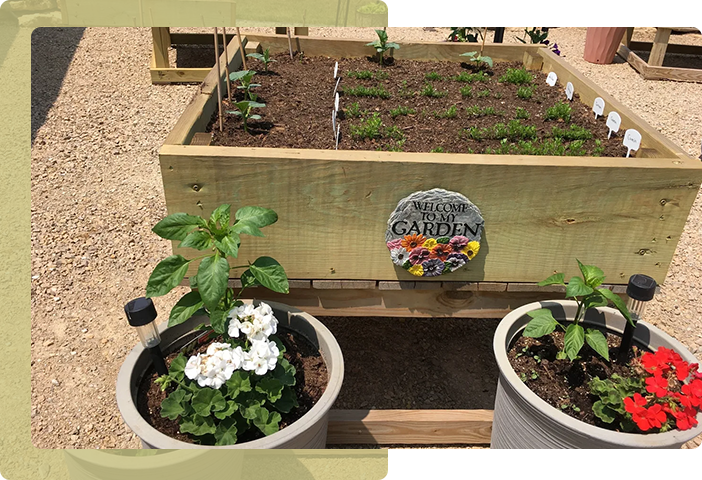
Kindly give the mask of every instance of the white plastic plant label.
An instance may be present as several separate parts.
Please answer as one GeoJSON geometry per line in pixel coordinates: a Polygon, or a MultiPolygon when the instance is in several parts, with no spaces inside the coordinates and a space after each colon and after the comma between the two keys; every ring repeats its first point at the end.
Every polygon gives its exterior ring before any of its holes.
{"type": "Polygon", "coordinates": [[[336,93],[335,98],[335,112],[338,112],[339,106],[339,95],[340,94],[336,93]]]}
{"type": "Polygon", "coordinates": [[[626,157],[628,158],[630,156],[630,152],[633,150],[635,151],[639,149],[641,140],[641,135],[636,129],[630,129],[625,132],[623,144],[628,149],[626,157]]]}
{"type": "Polygon", "coordinates": [[[547,77],[546,82],[549,86],[555,86],[555,85],[557,81],[557,74],[554,72],[550,72],[547,77]]]}
{"type": "Polygon", "coordinates": [[[574,88],[572,83],[571,82],[567,82],[567,84],[565,90],[566,95],[569,101],[573,99],[574,88]]]}
{"type": "Polygon", "coordinates": [[[336,121],[337,113],[334,109],[332,112],[332,121],[333,133],[335,136],[337,128],[336,127],[336,121]]]}
{"type": "Polygon", "coordinates": [[[592,111],[593,111],[595,115],[595,119],[599,118],[598,117],[603,115],[604,111],[605,104],[604,100],[600,97],[597,97],[594,101],[592,111]]]}
{"type": "Polygon", "coordinates": [[[334,71],[334,79],[336,79],[338,74],[338,62],[335,62],[334,71]]]}
{"type": "Polygon", "coordinates": [[[606,125],[609,129],[608,139],[611,138],[612,133],[618,133],[621,123],[621,117],[617,112],[613,111],[609,113],[607,118],[606,125]]]}
{"type": "Polygon", "coordinates": [[[335,149],[339,150],[338,149],[338,145],[340,140],[340,125],[337,126],[336,136],[336,140],[335,149]]]}
{"type": "Polygon", "coordinates": [[[336,85],[335,85],[333,97],[336,97],[338,89],[339,84],[341,79],[341,77],[339,77],[338,79],[337,77],[336,85]]]}

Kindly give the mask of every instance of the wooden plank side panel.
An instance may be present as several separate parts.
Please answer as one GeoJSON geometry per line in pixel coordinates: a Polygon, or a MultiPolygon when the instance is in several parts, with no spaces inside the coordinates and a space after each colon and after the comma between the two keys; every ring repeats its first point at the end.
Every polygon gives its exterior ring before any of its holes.
{"type": "MultiPolygon", "coordinates": [[[[438,155],[386,152],[291,150],[164,145],[161,151],[161,166],[168,211],[209,215],[219,204],[260,205],[276,210],[280,221],[266,229],[266,238],[245,238],[240,251],[240,259],[254,259],[263,254],[278,259],[292,278],[402,281],[417,281],[416,277],[393,265],[383,242],[387,221],[398,201],[413,192],[436,187],[436,170],[442,171],[443,188],[464,193],[481,209],[486,224],[480,254],[462,270],[450,274],[454,281],[539,282],[555,271],[577,274],[575,258],[601,266],[612,283],[625,282],[633,273],[645,273],[662,283],[702,179],[702,166],[699,161],[676,159],[573,158],[470,155],[438,155]]],[[[193,257],[195,251],[177,251],[193,257]]]]}
{"type": "Polygon", "coordinates": [[[591,105],[596,97],[602,97],[605,101],[605,115],[614,110],[618,112],[622,118],[621,129],[623,131],[629,128],[636,128],[642,135],[641,147],[657,150],[666,157],[682,156],[688,157],[682,149],[666,138],[650,125],[610,95],[600,89],[589,79],[570,65],[566,61],[547,49],[541,49],[537,52],[544,58],[543,72],[554,71],[558,76],[558,83],[564,86],[569,81],[573,83],[575,93],[580,97],[580,101],[587,105],[591,105]]]}
{"type": "Polygon", "coordinates": [[[327,444],[346,444],[365,443],[382,445],[401,444],[490,444],[493,414],[492,410],[331,410],[329,419],[327,444]]]}
{"type": "Polygon", "coordinates": [[[153,84],[184,83],[202,83],[212,69],[210,68],[151,68],[151,79],[153,84]]]}
{"type": "MultiPolygon", "coordinates": [[[[374,54],[374,49],[365,45],[372,40],[365,41],[346,39],[330,39],[315,37],[299,37],[295,39],[296,49],[300,49],[308,56],[326,56],[334,58],[354,58],[370,56],[374,54]]],[[[400,49],[392,52],[392,56],[397,59],[458,61],[465,61],[459,54],[479,49],[475,44],[440,42],[400,42],[400,49]]],[[[491,57],[496,61],[523,61],[524,51],[534,54],[544,46],[534,45],[502,44],[487,43],[483,54],[491,57]]],[[[271,53],[288,52],[288,37],[284,35],[264,35],[247,33],[247,39],[260,42],[264,48],[270,48],[271,53]]]]}
{"type": "Polygon", "coordinates": [[[649,65],[644,74],[644,79],[659,80],[669,80],[689,82],[702,82],[702,70],[700,69],[673,67],[669,67],[651,66],[649,65]]]}

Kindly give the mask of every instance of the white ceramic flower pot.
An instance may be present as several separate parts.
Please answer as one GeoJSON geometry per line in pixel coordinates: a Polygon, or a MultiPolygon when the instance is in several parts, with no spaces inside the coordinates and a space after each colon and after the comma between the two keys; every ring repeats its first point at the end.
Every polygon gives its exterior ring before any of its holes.
{"type": "MultiPolygon", "coordinates": [[[[683,431],[673,430],[664,433],[648,434],[621,433],[586,424],[556,409],[540,398],[525,385],[516,374],[508,361],[507,350],[512,341],[521,333],[531,319],[526,312],[544,308],[550,309],[557,320],[562,321],[573,320],[578,304],[573,300],[555,301],[529,303],[513,311],[503,318],[496,331],[493,344],[496,360],[500,371],[495,403],[491,442],[491,448],[505,449],[548,448],[679,448],[685,443],[702,433],[702,413],[697,415],[698,424],[695,428],[683,431]]],[[[639,321],[633,340],[639,347],[655,350],[660,346],[675,350],[686,361],[692,363],[699,362],[683,345],[654,326],[639,321]]],[[[587,311],[584,321],[586,325],[604,327],[615,333],[622,334],[627,320],[616,310],[606,306],[587,311]]]]}
{"type": "MultiPolygon", "coordinates": [[[[328,414],[339,393],[342,384],[344,367],[342,354],[339,346],[332,334],[323,324],[309,314],[276,302],[266,302],[271,306],[278,321],[278,328],[290,330],[303,336],[319,349],[328,369],[329,382],[319,401],[303,416],[287,427],[273,434],[257,440],[229,446],[204,446],[183,442],[172,438],[156,430],[140,415],[135,404],[139,385],[151,363],[148,354],[140,343],[133,349],[124,362],[117,379],[116,392],[118,406],[125,422],[141,440],[144,448],[175,449],[258,449],[264,448],[303,449],[314,449],[325,448],[328,422],[328,414]]],[[[165,353],[175,351],[192,338],[193,330],[196,326],[207,321],[207,317],[194,317],[179,325],[168,329],[163,323],[160,328],[161,346],[165,353]]]]}

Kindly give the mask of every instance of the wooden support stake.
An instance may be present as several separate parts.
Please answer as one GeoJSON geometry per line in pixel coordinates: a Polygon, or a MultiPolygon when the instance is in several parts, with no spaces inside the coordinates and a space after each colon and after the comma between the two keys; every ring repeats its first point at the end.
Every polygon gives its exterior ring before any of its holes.
{"type": "Polygon", "coordinates": [[[219,110],[219,126],[220,132],[223,131],[222,93],[221,80],[221,72],[219,58],[218,33],[218,30],[215,26],[214,31],[215,54],[216,60],[217,82],[217,94],[219,110]]]}
{"type": "Polygon", "coordinates": [[[239,27],[236,27],[236,34],[238,41],[241,54],[243,69],[244,70],[248,70],[246,62],[246,56],[244,48],[242,43],[240,31],[239,27]]]}
{"type": "MultiPolygon", "coordinates": [[[[226,29],[227,28],[223,27],[223,40],[224,44],[225,62],[226,81],[227,87],[228,98],[229,102],[232,102],[231,83],[230,79],[229,64],[229,57],[227,52],[227,48],[228,44],[226,34],[226,29]]],[[[243,59],[243,54],[242,57],[243,59]]]]}
{"type": "Polygon", "coordinates": [[[485,27],[483,32],[483,36],[482,43],[480,51],[480,56],[482,57],[483,52],[485,44],[487,33],[487,27],[485,27]]]}
{"type": "Polygon", "coordinates": [[[291,38],[290,27],[286,27],[286,28],[288,39],[289,50],[291,61],[293,58],[292,42],[291,38]]]}
{"type": "Polygon", "coordinates": [[[668,43],[671,32],[671,28],[663,28],[659,27],[656,32],[648,62],[647,62],[649,66],[662,66],[668,43]]]}

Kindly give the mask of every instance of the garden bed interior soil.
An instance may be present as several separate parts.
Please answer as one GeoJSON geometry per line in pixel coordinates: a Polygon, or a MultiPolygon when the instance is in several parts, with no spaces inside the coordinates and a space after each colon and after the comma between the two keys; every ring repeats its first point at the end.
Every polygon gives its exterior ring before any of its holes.
{"type": "MultiPolygon", "coordinates": [[[[298,398],[299,407],[286,414],[280,412],[282,419],[279,426],[281,430],[301,417],[311,409],[319,400],[323,394],[328,383],[328,371],[320,352],[304,337],[281,328],[276,335],[286,347],[285,357],[296,369],[296,383],[294,387],[298,398]]],[[[180,433],[178,422],[160,416],[161,406],[162,401],[169,395],[172,390],[161,391],[160,386],[153,382],[159,375],[151,368],[143,378],[137,394],[137,409],[145,420],[157,430],[177,440],[189,443],[195,443],[189,434],[180,433]]],[[[252,427],[240,438],[238,444],[264,437],[263,433],[252,427]]],[[[209,343],[222,340],[217,338],[202,344],[189,355],[206,352],[209,343]]],[[[173,352],[167,356],[166,363],[170,366],[171,361],[177,357],[180,352],[173,352]]]]}
{"type": "MultiPolygon", "coordinates": [[[[631,348],[628,353],[628,360],[624,364],[614,361],[606,362],[586,344],[580,352],[581,360],[572,362],[567,359],[556,359],[556,353],[563,348],[564,332],[558,330],[549,335],[537,339],[519,335],[513,342],[507,352],[508,359],[515,372],[532,392],[552,406],[574,418],[586,423],[611,430],[614,426],[603,422],[593,413],[592,406],[599,398],[589,393],[588,383],[595,377],[605,379],[617,374],[625,379],[633,375],[627,364],[635,355],[631,348]]],[[[621,336],[603,331],[606,336],[611,360],[617,359],[621,336]]],[[[642,347],[637,346],[640,353],[642,347]]]]}
{"type": "MultiPolygon", "coordinates": [[[[580,154],[619,157],[625,156],[626,148],[622,146],[621,131],[607,140],[608,130],[601,115],[596,121],[590,107],[580,103],[576,92],[573,102],[568,102],[562,86],[549,87],[545,82],[545,73],[530,70],[534,95],[528,99],[517,97],[519,85],[498,81],[508,68],[522,68],[521,63],[495,63],[494,68],[486,69],[488,80],[469,83],[454,80],[459,74],[472,74],[476,69],[472,65],[456,62],[398,60],[382,67],[370,57],[339,60],[341,138],[338,148],[348,150],[386,150],[412,152],[482,153],[502,147],[504,153],[517,153],[518,139],[511,138],[506,142],[493,138],[474,139],[464,133],[472,127],[492,129],[497,123],[507,124],[518,117],[517,109],[529,119],[520,118],[520,123],[536,127],[537,139],[530,140],[535,144],[552,138],[552,127],[567,128],[572,124],[591,130],[592,138],[585,141],[580,154]],[[352,135],[351,129],[370,118],[377,113],[383,124],[380,137],[360,139],[352,135]],[[571,123],[561,120],[545,120],[546,110],[559,102],[569,103],[572,109],[571,123]],[[360,86],[369,88],[380,87],[390,94],[389,98],[350,96],[349,90],[360,86]],[[484,109],[493,107],[495,114],[477,116],[468,112],[468,108],[484,109]],[[421,94],[427,84],[446,96],[431,97],[421,94]],[[371,79],[352,78],[348,72],[371,72],[371,79]],[[400,107],[410,109],[410,114],[393,116],[390,111],[400,107]],[[436,73],[442,80],[428,80],[426,74],[436,73]],[[471,96],[464,96],[460,90],[470,86],[471,96]],[[446,115],[455,105],[455,116],[446,115]]],[[[224,114],[224,131],[219,131],[216,111],[208,127],[213,136],[213,145],[313,149],[335,149],[332,127],[333,93],[335,83],[333,77],[334,58],[297,56],[292,61],[287,54],[276,54],[268,72],[264,72],[262,63],[249,58],[248,68],[258,71],[253,81],[262,85],[253,90],[265,107],[252,112],[261,115],[261,120],[249,120],[249,134],[243,131],[241,118],[232,114],[224,114]]],[[[225,94],[223,111],[235,111],[225,94]]],[[[244,99],[243,91],[233,87],[237,102],[244,99]]]]}

